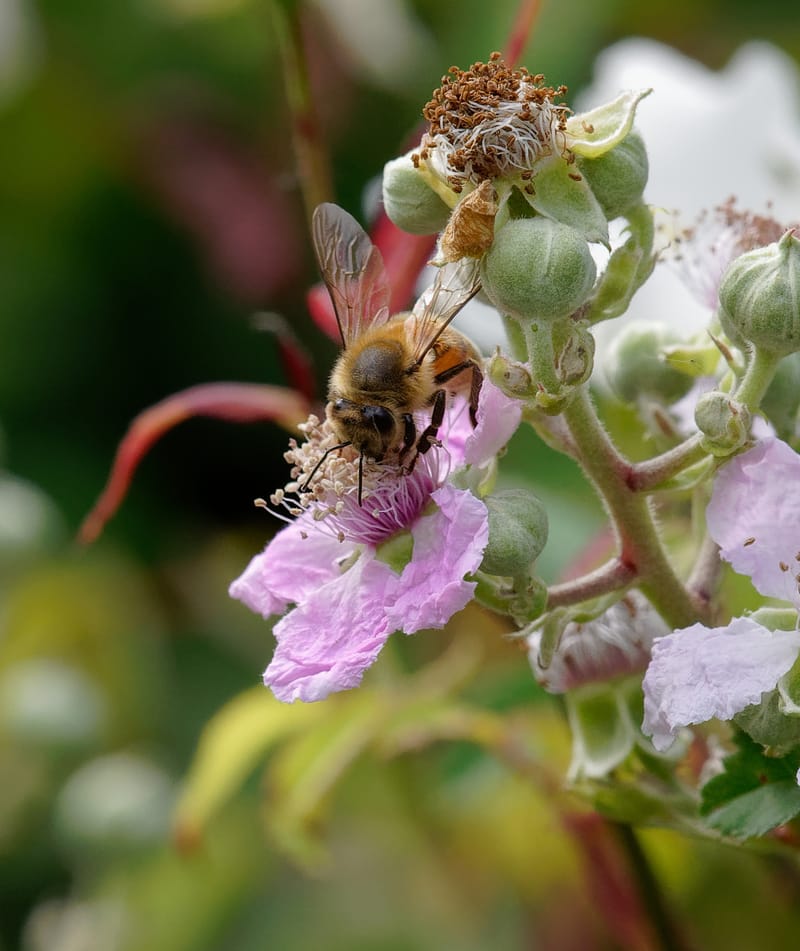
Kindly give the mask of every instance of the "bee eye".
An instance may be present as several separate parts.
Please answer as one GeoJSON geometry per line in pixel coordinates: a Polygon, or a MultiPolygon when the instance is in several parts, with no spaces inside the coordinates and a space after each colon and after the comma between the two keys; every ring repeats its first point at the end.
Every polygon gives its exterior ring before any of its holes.
{"type": "Polygon", "coordinates": [[[374,426],[378,432],[385,435],[390,433],[394,430],[395,422],[393,415],[385,407],[377,406],[365,406],[363,412],[364,418],[374,426]]]}

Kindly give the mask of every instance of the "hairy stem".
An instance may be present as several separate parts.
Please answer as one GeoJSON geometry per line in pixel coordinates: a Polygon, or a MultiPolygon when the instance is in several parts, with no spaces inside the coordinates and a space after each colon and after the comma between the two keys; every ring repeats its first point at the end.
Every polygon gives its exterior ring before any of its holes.
{"type": "Polygon", "coordinates": [[[635,491],[642,492],[653,491],[665,482],[706,458],[708,454],[703,448],[701,442],[702,434],[696,433],[675,447],[653,458],[632,465],[627,481],[630,488],[635,491]]]}
{"type": "Polygon", "coordinates": [[[754,346],[744,374],[734,395],[737,400],[745,404],[752,411],[756,411],[773,378],[781,357],[775,354],[766,352],[759,348],[754,346]]]}
{"type": "Polygon", "coordinates": [[[614,558],[594,571],[574,580],[548,587],[547,610],[557,607],[567,606],[622,589],[634,581],[636,577],[632,567],[618,558],[614,558]]]}
{"type": "Polygon", "coordinates": [[[697,620],[701,612],[676,574],[661,543],[647,498],[632,490],[628,482],[631,466],[619,453],[601,424],[585,386],[578,389],[563,414],[577,449],[577,459],[603,501],[611,520],[619,548],[619,561],[629,569],[637,585],[667,622],[675,628],[685,627],[697,620]]]}

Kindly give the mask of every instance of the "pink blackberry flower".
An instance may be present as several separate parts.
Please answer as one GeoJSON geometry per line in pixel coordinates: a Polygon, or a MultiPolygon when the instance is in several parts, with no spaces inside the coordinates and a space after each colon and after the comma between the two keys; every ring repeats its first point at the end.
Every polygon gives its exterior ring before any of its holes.
{"type": "Polygon", "coordinates": [[[484,501],[448,480],[455,470],[488,463],[515,431],[520,419],[521,407],[486,381],[482,389],[476,430],[470,428],[464,406],[452,406],[440,434],[443,441],[418,458],[410,474],[394,453],[379,464],[364,464],[362,503],[358,505],[359,457],[351,448],[325,454],[337,442],[327,423],[311,418],[306,425],[307,442],[292,447],[286,457],[294,464],[293,481],[271,497],[274,505],[286,507],[294,517],[231,585],[229,594],[263,617],[285,614],[273,629],[278,644],[263,679],[281,701],[316,701],[331,693],[357,686],[392,632],[414,633],[424,628],[440,628],[471,600],[476,583],[464,579],[479,568],[488,539],[488,515],[484,501]]]}

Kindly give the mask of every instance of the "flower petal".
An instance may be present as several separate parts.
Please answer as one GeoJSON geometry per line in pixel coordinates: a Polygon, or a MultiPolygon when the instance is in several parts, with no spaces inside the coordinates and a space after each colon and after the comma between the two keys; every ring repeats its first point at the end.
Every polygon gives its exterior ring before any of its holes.
{"type": "Polygon", "coordinates": [[[409,634],[425,628],[441,627],[471,600],[475,584],[463,580],[465,575],[474,571],[479,567],[488,539],[488,513],[484,503],[468,492],[446,483],[431,495],[438,507],[433,513],[418,520],[412,529],[414,548],[412,559],[400,576],[396,596],[387,612],[392,627],[409,634]]]}
{"type": "Polygon", "coordinates": [[[711,501],[707,509],[707,521],[710,534],[721,547],[721,556],[729,562],[737,572],[749,575],[760,593],[800,605],[797,576],[800,571],[800,457],[785,443],[775,438],[761,440],[754,448],[730,461],[717,475],[711,501]]]}
{"type": "Polygon", "coordinates": [[[632,127],[638,103],[652,92],[652,89],[625,90],[612,101],[597,107],[587,112],[571,116],[567,121],[566,128],[570,149],[578,154],[591,158],[599,157],[609,151],[623,140],[632,127]]]}
{"type": "Polygon", "coordinates": [[[748,618],[737,618],[726,628],[709,629],[698,623],[654,641],[651,661],[644,679],[644,713],[643,731],[652,737],[653,745],[661,752],[669,747],[680,727],[703,722],[715,717],[727,720],[750,704],[759,703],[762,693],[774,688],[778,680],[793,664],[800,649],[800,631],[770,631],[748,618]]]}
{"type": "Polygon", "coordinates": [[[264,682],[279,700],[312,702],[323,699],[331,693],[358,686],[366,668],[373,663],[393,628],[386,615],[385,606],[397,584],[398,577],[388,566],[376,560],[371,553],[364,553],[351,568],[320,587],[275,626],[274,633],[278,642],[273,658],[264,675],[264,682]]]}
{"type": "Polygon", "coordinates": [[[229,588],[230,596],[240,601],[253,611],[267,618],[274,614],[282,613],[290,603],[299,603],[327,582],[339,576],[339,565],[353,554],[355,547],[352,543],[340,542],[320,529],[309,515],[298,518],[277,534],[262,552],[253,558],[241,576],[232,582],[229,588]]]}
{"type": "Polygon", "coordinates": [[[464,449],[464,463],[472,465],[482,465],[498,453],[506,444],[519,426],[523,407],[519,401],[507,396],[488,379],[484,379],[479,400],[476,427],[467,437],[464,449]]]}

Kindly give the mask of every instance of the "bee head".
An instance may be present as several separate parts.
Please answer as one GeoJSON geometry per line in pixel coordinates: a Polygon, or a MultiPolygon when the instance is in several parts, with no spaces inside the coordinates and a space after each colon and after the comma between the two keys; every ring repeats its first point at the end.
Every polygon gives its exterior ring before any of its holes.
{"type": "Polygon", "coordinates": [[[350,442],[363,455],[380,461],[396,440],[397,422],[395,415],[388,408],[378,405],[360,404],[339,397],[328,405],[328,416],[337,433],[342,439],[350,442]]]}

